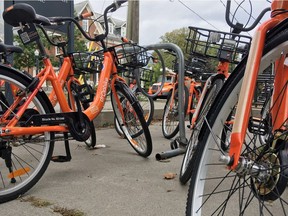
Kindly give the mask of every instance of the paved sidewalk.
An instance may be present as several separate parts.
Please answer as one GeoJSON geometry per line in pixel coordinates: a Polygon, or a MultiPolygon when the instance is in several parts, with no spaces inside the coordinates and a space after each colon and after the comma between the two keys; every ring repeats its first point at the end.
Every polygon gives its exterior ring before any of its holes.
{"type": "MultiPolygon", "coordinates": [[[[164,139],[161,132],[161,126],[159,122],[153,124],[149,127],[152,135],[153,143],[153,151],[150,157],[145,159],[137,155],[129,145],[126,140],[119,138],[114,128],[107,128],[97,129],[97,145],[101,144],[107,147],[93,150],[87,150],[83,144],[75,141],[71,142],[72,161],[67,163],[55,163],[51,162],[47,171],[37,184],[26,195],[49,201],[53,205],[40,208],[32,206],[31,202],[23,202],[16,200],[1,205],[1,215],[10,216],[14,215],[29,216],[39,215],[44,216],[61,215],[52,211],[57,206],[69,209],[77,209],[82,211],[87,216],[160,216],[173,216],[184,215],[188,189],[188,185],[182,186],[179,181],[179,172],[182,160],[182,156],[178,156],[159,163],[155,158],[155,154],[171,149],[169,140],[164,139]],[[164,179],[164,175],[168,173],[174,173],[178,175],[173,179],[169,180],[164,179]]],[[[64,147],[63,143],[57,143],[55,147],[55,154],[63,154],[64,147]]]]}

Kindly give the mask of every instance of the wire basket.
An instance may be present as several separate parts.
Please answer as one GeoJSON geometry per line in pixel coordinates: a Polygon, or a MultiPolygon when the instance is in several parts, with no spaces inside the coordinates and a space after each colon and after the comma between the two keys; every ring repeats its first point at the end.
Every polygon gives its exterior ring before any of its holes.
{"type": "Polygon", "coordinates": [[[73,67],[75,74],[90,73],[100,73],[103,65],[102,66],[103,56],[103,51],[98,51],[96,52],[77,52],[71,53],[71,54],[73,61],[73,67]]]}
{"type": "Polygon", "coordinates": [[[143,67],[147,65],[150,58],[149,54],[147,53],[147,49],[136,44],[130,43],[123,43],[110,48],[108,49],[113,49],[115,56],[117,64],[123,66],[123,67],[134,68],[134,69],[143,67]]]}
{"type": "Polygon", "coordinates": [[[210,57],[218,59],[221,61],[224,61],[236,64],[240,62],[242,58],[248,54],[250,46],[251,41],[251,37],[232,33],[217,31],[195,27],[189,26],[189,35],[187,39],[186,50],[187,53],[196,56],[210,57]]]}

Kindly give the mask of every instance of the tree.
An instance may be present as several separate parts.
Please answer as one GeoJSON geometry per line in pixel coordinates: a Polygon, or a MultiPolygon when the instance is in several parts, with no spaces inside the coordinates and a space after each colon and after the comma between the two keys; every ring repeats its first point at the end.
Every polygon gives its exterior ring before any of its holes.
{"type": "MultiPolygon", "coordinates": [[[[190,31],[189,28],[179,28],[181,29],[177,29],[170,32],[165,33],[165,35],[161,36],[161,43],[173,43],[179,46],[184,54],[185,62],[186,65],[195,64],[195,62],[199,62],[200,61],[195,61],[192,59],[200,59],[202,63],[203,62],[207,62],[205,64],[201,64],[204,66],[203,71],[208,72],[215,72],[215,70],[219,62],[219,60],[215,58],[211,58],[199,55],[194,55],[190,51],[191,42],[187,43],[188,36],[192,37],[193,36],[193,32],[189,35],[190,31]]],[[[163,56],[165,60],[165,66],[173,70],[178,69],[174,67],[176,66],[177,68],[177,64],[175,64],[175,56],[174,56],[170,54],[164,53],[163,56]]],[[[217,53],[218,49],[214,48],[208,50],[210,55],[213,56],[217,56],[217,53]]],[[[204,49],[206,45],[201,46],[197,47],[198,48],[204,49]]],[[[205,45],[206,41],[202,43],[205,45]]],[[[213,43],[211,46],[213,47],[213,43]]],[[[203,53],[203,50],[202,52],[199,53],[203,53]]]]}
{"type": "MultiPolygon", "coordinates": [[[[14,40],[18,46],[19,46],[23,49],[23,53],[19,54],[15,54],[14,57],[13,66],[16,68],[20,69],[24,69],[31,73],[34,66],[35,68],[35,66],[36,61],[34,52],[37,48],[35,43],[31,43],[27,45],[24,45],[21,41],[18,35],[14,35],[14,40]]],[[[80,32],[77,28],[74,28],[74,49],[78,51],[86,51],[87,47],[85,45],[85,41],[82,36],[80,32]]],[[[44,46],[47,50],[50,50],[53,46],[47,40],[43,33],[44,32],[38,31],[38,33],[44,46]]],[[[54,66],[59,66],[59,61],[60,61],[59,57],[58,57],[54,55],[49,55],[51,61],[54,66]]],[[[65,38],[65,34],[63,34],[63,35],[55,37],[51,36],[53,39],[57,38],[58,42],[60,40],[68,40],[65,38]]],[[[40,62],[40,67],[42,66],[42,62],[40,62]]]]}
{"type": "MultiPolygon", "coordinates": [[[[186,59],[188,58],[189,54],[187,54],[186,49],[187,40],[189,33],[189,29],[184,27],[183,28],[177,29],[170,32],[165,33],[164,35],[160,37],[161,41],[161,43],[173,43],[179,46],[179,47],[182,51],[186,59]]],[[[174,69],[175,65],[175,56],[165,53],[163,53],[162,52],[166,67],[173,69],[174,69]]]]}

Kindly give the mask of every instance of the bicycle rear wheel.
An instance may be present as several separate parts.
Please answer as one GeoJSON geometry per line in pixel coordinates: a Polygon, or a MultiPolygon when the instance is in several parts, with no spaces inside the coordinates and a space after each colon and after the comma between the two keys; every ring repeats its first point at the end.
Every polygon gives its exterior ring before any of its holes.
{"type": "MultiPolygon", "coordinates": [[[[8,137],[2,137],[0,143],[0,203],[6,202],[19,197],[35,185],[43,175],[48,166],[52,155],[54,144],[54,133],[46,132],[42,134],[8,137]]],[[[17,89],[18,96],[11,92],[9,88],[1,88],[2,94],[7,96],[7,110],[12,110],[11,115],[8,119],[8,122],[0,121],[1,127],[5,127],[9,121],[15,114],[21,105],[20,102],[17,108],[8,107],[16,97],[20,97],[20,92],[26,92],[24,97],[22,98],[22,102],[24,102],[29,94],[27,91],[32,80],[21,73],[10,69],[1,68],[0,73],[0,80],[4,80],[7,86],[12,86],[17,89]]],[[[20,127],[25,122],[34,114],[46,114],[54,112],[54,110],[52,106],[44,92],[39,92],[32,100],[28,108],[24,113],[16,126],[20,127]]],[[[1,117],[4,112],[0,112],[1,117]]],[[[0,103],[2,103],[2,97],[0,103]]]]}
{"type": "Polygon", "coordinates": [[[198,104],[201,106],[199,114],[194,126],[192,126],[192,133],[189,140],[187,148],[182,161],[179,178],[180,182],[183,184],[187,183],[190,178],[192,174],[191,170],[193,165],[191,160],[197,143],[199,133],[204,121],[204,118],[207,114],[210,108],[216,97],[223,85],[224,81],[224,80],[220,78],[213,80],[213,81],[205,96],[204,97],[202,104],[198,104]]]}
{"type": "Polygon", "coordinates": [[[118,107],[116,98],[112,90],[111,99],[113,109],[118,122],[125,136],[129,143],[132,147],[139,155],[143,157],[147,157],[151,154],[152,150],[152,142],[151,135],[146,122],[143,115],[143,111],[139,103],[133,94],[130,90],[128,86],[121,82],[116,82],[115,87],[116,93],[119,100],[121,104],[121,107],[118,107]],[[124,119],[123,120],[120,110],[121,109],[124,115],[124,119]]]}
{"type": "MultiPolygon", "coordinates": [[[[162,120],[162,132],[164,137],[168,139],[172,138],[178,133],[179,129],[179,111],[178,104],[179,100],[178,89],[178,85],[177,87],[176,85],[174,95],[172,91],[168,94],[166,103],[164,109],[162,120]]],[[[186,115],[186,111],[188,106],[188,90],[186,86],[184,88],[184,98],[183,96],[184,104],[184,115],[186,115]]]]}
{"type": "MultiPolygon", "coordinates": [[[[261,117],[260,110],[255,107],[251,107],[251,116],[242,148],[240,166],[246,161],[248,166],[243,167],[243,172],[227,170],[224,164],[219,161],[219,156],[227,154],[226,150],[229,150],[229,144],[223,152],[221,143],[221,139],[224,129],[227,125],[227,119],[234,119],[231,115],[237,104],[247,59],[245,59],[235,70],[230,76],[219,93],[217,99],[217,103],[214,103],[201,130],[195,152],[192,158],[193,166],[186,207],[186,215],[287,215],[288,203],[288,194],[286,188],[288,180],[287,167],[288,156],[287,127],[280,135],[269,130],[270,125],[261,117]],[[263,144],[259,140],[259,134],[268,134],[270,139],[265,139],[263,144]]],[[[260,70],[260,74],[276,65],[274,62],[282,55],[287,56],[288,52],[287,45],[288,30],[277,34],[277,36],[270,39],[265,45],[264,54],[261,61],[260,70]]],[[[283,91],[287,91],[287,85],[283,87],[283,91]]],[[[225,140],[229,140],[229,134],[227,134],[225,140]]]]}

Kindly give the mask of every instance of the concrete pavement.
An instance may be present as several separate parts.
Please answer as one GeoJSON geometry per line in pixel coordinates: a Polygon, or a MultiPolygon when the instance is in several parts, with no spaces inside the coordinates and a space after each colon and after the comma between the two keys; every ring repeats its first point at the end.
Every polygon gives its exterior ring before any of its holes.
{"type": "MultiPolygon", "coordinates": [[[[159,163],[155,158],[155,154],[170,149],[170,141],[163,138],[161,131],[161,124],[157,122],[149,126],[153,141],[153,151],[150,157],[146,159],[137,155],[125,139],[121,139],[117,134],[114,128],[109,127],[97,129],[97,144],[104,145],[107,147],[88,151],[83,143],[72,141],[71,145],[72,161],[67,163],[57,163],[51,162],[45,174],[33,188],[25,194],[25,197],[33,196],[39,199],[49,201],[52,205],[40,208],[33,206],[31,202],[21,202],[21,200],[15,200],[7,203],[1,204],[1,215],[9,216],[16,215],[29,216],[33,215],[50,216],[61,215],[52,211],[57,206],[81,211],[88,216],[115,216],[157,216],[162,215],[169,216],[184,215],[188,189],[188,185],[182,186],[178,180],[180,167],[182,160],[182,156],[178,156],[159,163]],[[168,180],[164,179],[164,175],[168,173],[178,174],[174,179],[168,180]]],[[[56,143],[55,150],[55,154],[63,154],[64,150],[64,143],[56,143]]]]}

